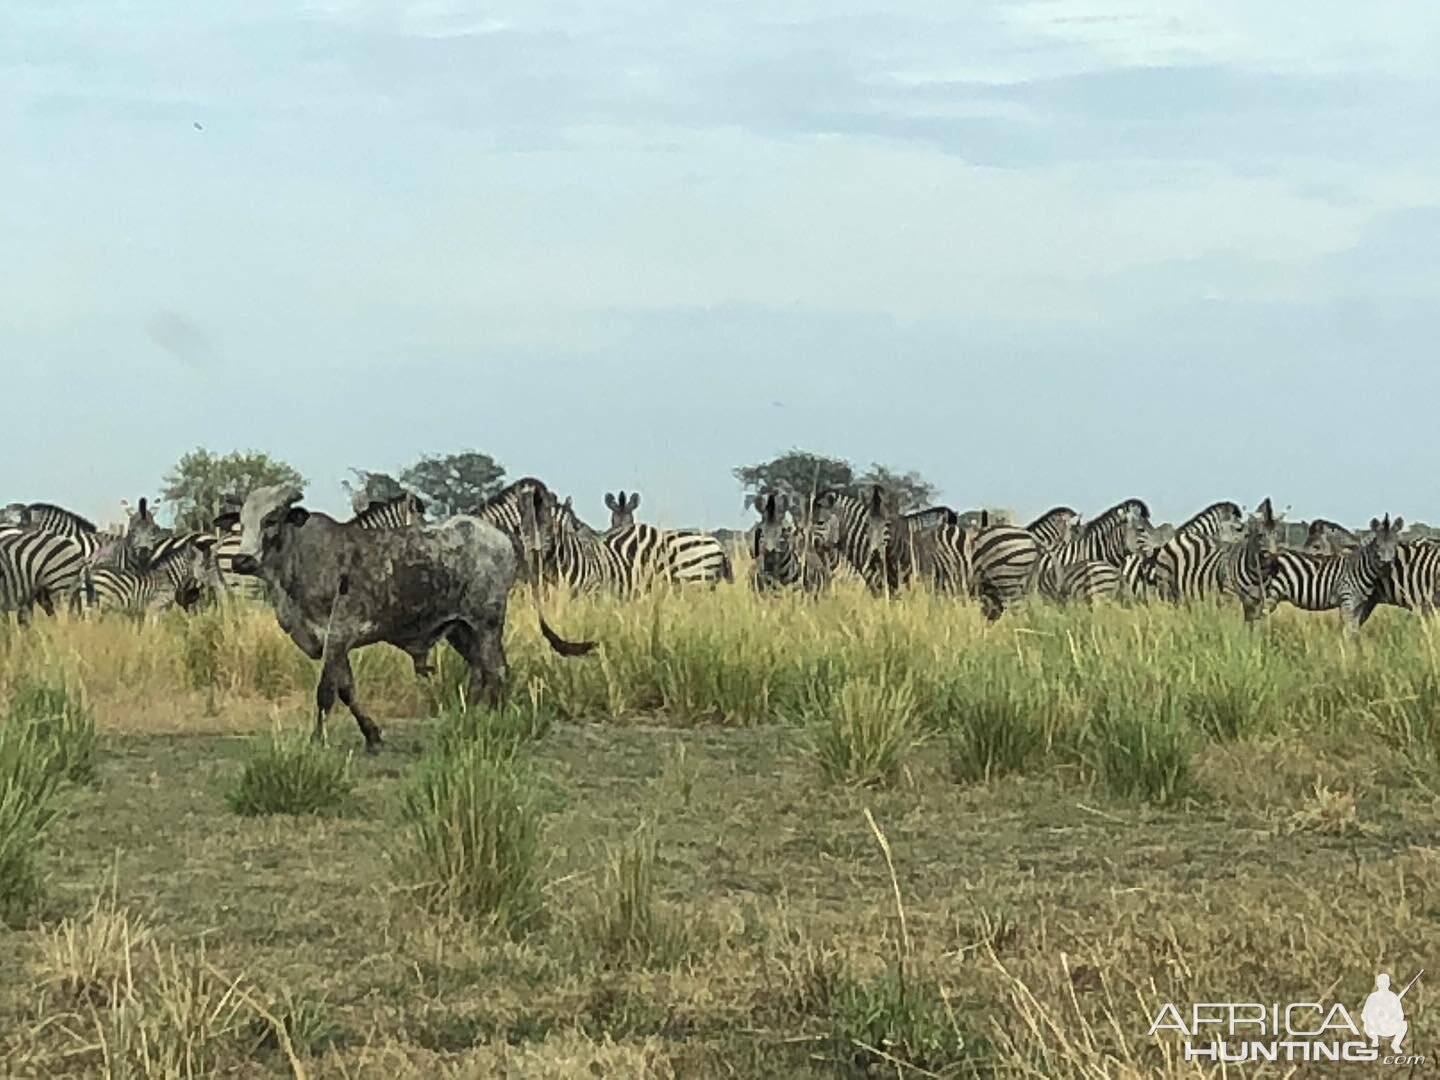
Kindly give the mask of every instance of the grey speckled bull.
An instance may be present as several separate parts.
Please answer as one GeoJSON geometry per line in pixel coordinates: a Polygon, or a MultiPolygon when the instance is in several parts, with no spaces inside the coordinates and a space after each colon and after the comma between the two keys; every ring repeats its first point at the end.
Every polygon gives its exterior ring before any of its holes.
{"type": "MultiPolygon", "coordinates": [[[[502,641],[508,595],[518,572],[513,542],[491,525],[475,517],[457,516],[437,525],[385,530],[365,529],[298,506],[303,493],[291,486],[270,486],[252,491],[239,512],[217,517],[216,526],[227,531],[238,518],[242,536],[231,566],[238,573],[257,576],[266,581],[279,624],[306,655],[323,663],[317,690],[316,739],[323,738],[324,723],[337,695],[356,719],[371,754],[382,744],[380,729],[358,704],[348,654],[352,649],[377,642],[391,643],[419,662],[440,639],[446,639],[469,664],[471,700],[503,701],[507,668],[502,641]]],[[[541,630],[553,649],[566,656],[591,652],[595,643],[564,641],[540,616],[541,630]]]]}

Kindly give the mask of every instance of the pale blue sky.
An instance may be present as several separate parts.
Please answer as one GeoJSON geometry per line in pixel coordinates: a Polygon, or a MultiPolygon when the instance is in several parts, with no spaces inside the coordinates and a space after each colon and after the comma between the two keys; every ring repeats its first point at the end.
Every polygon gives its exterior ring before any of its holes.
{"type": "Polygon", "coordinates": [[[1384,511],[1440,521],[1440,333],[1440,6],[1419,3],[1085,0],[676,4],[655,2],[126,4],[15,0],[0,7],[0,413],[7,463],[0,499],[52,499],[105,519],[121,499],[155,494],[165,468],[190,447],[266,449],[310,478],[309,504],[340,511],[347,465],[393,470],[426,451],[484,449],[516,475],[539,474],[600,524],[604,489],[637,488],[652,519],[714,526],[747,520],[730,469],[793,446],[925,472],[955,506],[1010,505],[1024,515],[1064,501],[1091,513],[1132,494],[1176,521],[1216,497],[1356,521],[1384,511]]]}

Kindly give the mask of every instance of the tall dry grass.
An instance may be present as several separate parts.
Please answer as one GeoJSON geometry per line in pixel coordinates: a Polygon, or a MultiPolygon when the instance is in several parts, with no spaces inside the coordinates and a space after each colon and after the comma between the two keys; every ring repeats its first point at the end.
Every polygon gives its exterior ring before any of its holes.
{"type": "MultiPolygon", "coordinates": [[[[1025,607],[990,625],[974,605],[918,592],[887,602],[844,588],[814,603],[797,597],[761,597],[739,586],[657,593],[633,602],[551,595],[546,615],[566,636],[600,641],[596,656],[559,658],[541,640],[530,599],[517,592],[505,632],[517,702],[559,719],[660,719],[672,725],[788,723],[813,727],[818,765],[834,780],[883,784],[893,779],[907,752],[939,736],[957,782],[971,783],[1057,761],[1078,767],[1118,795],[1162,803],[1183,797],[1190,787],[1188,754],[1202,741],[1226,742],[1281,730],[1343,729],[1398,750],[1419,770],[1435,769],[1440,720],[1440,651],[1431,625],[1405,612],[1383,608],[1354,643],[1343,640],[1334,617],[1283,610],[1258,627],[1246,627],[1235,608],[1106,607],[1088,611],[1025,607]]],[[[311,698],[317,669],[282,634],[268,609],[228,607],[138,627],[130,621],[42,619],[26,632],[11,628],[0,641],[0,693],[37,681],[83,686],[101,729],[174,724],[203,730],[219,712],[305,706],[311,698]]],[[[463,707],[464,664],[442,645],[435,679],[418,682],[404,653],[384,645],[359,650],[353,658],[360,696],[377,716],[430,715],[463,707]]]]}

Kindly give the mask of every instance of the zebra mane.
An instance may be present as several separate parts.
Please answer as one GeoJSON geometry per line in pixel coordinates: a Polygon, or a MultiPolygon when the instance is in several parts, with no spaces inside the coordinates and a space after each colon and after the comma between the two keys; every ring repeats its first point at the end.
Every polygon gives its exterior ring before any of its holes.
{"type": "Polygon", "coordinates": [[[1079,512],[1068,506],[1061,505],[1053,507],[1042,514],[1024,528],[1028,531],[1033,531],[1044,523],[1053,518],[1068,514],[1072,517],[1079,518],[1079,512]]]}
{"type": "Polygon", "coordinates": [[[519,493],[538,490],[550,494],[550,490],[544,482],[533,476],[527,476],[514,481],[486,500],[482,509],[504,503],[519,493]]]}
{"type": "Polygon", "coordinates": [[[86,518],[66,508],[47,502],[32,502],[24,508],[32,514],[38,513],[48,513],[66,518],[80,530],[86,532],[99,532],[97,526],[86,518]]]}
{"type": "Polygon", "coordinates": [[[1133,511],[1148,521],[1149,515],[1148,506],[1140,499],[1132,498],[1124,501],[1108,509],[1082,526],[1082,534],[1087,535],[1113,527],[1116,522],[1133,511]]]}
{"type": "Polygon", "coordinates": [[[1243,516],[1243,512],[1237,503],[1229,500],[1222,500],[1213,503],[1190,517],[1176,529],[1176,533],[1184,533],[1203,520],[1216,516],[1222,510],[1228,511],[1235,520],[1239,520],[1243,516]]]}
{"type": "Polygon", "coordinates": [[[1310,522],[1307,529],[1307,540],[1313,539],[1325,533],[1335,533],[1350,539],[1359,539],[1359,534],[1333,521],[1317,517],[1310,522]]]}

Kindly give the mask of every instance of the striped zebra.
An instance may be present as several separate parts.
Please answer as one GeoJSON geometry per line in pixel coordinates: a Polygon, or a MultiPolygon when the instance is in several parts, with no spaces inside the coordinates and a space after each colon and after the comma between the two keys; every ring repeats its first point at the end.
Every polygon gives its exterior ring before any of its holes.
{"type": "Polygon", "coordinates": [[[86,553],[76,539],[33,528],[6,528],[0,531],[0,611],[14,611],[22,624],[28,623],[34,606],[38,603],[47,614],[53,615],[60,599],[72,600],[79,595],[87,562],[86,553]]]}
{"type": "Polygon", "coordinates": [[[624,543],[633,547],[633,553],[626,556],[660,577],[679,583],[710,583],[733,580],[732,562],[724,544],[711,534],[695,529],[658,529],[635,521],[634,514],[640,503],[640,493],[621,490],[618,494],[606,493],[604,502],[611,513],[611,527],[607,535],[626,536],[624,543]],[[663,550],[652,550],[657,530],[660,538],[658,542],[663,550]]]}
{"type": "Polygon", "coordinates": [[[213,553],[217,541],[214,537],[202,534],[190,534],[177,543],[169,544],[155,555],[144,570],[121,570],[104,566],[87,570],[84,592],[88,594],[88,605],[99,611],[113,610],[140,617],[176,606],[189,610],[207,593],[223,587],[213,553]]]}
{"type": "Polygon", "coordinates": [[[755,502],[762,519],[751,529],[751,584],[757,591],[764,592],[798,586],[809,595],[822,592],[829,588],[832,570],[826,561],[813,547],[811,529],[786,521],[786,501],[783,494],[768,493],[755,502]]]}
{"type": "Polygon", "coordinates": [[[1080,600],[1088,603],[1102,597],[1116,597],[1122,588],[1121,568],[1126,556],[1139,553],[1142,537],[1150,531],[1148,506],[1140,499],[1127,499],[1083,525],[1074,536],[1057,546],[1043,549],[1033,568],[1034,578],[1032,586],[1042,597],[1059,603],[1080,600]]]}
{"type": "Polygon", "coordinates": [[[887,561],[891,578],[899,585],[918,582],[937,592],[954,594],[971,593],[973,584],[969,531],[959,525],[956,512],[947,508],[935,508],[901,515],[894,521],[888,538],[887,561]]]}
{"type": "MultiPolygon", "coordinates": [[[[1402,541],[1397,544],[1395,558],[1383,580],[1379,603],[1414,611],[1426,617],[1434,613],[1440,594],[1440,546],[1429,540],[1402,541]]],[[[1316,518],[1309,524],[1304,550],[1324,554],[1346,554],[1364,541],[1361,536],[1332,521],[1316,518]]]]}
{"type": "Polygon", "coordinates": [[[1042,547],[1047,549],[1057,547],[1069,540],[1080,527],[1081,515],[1072,508],[1065,506],[1058,506],[1049,510],[1026,526],[1027,531],[1031,532],[1042,547]]]}
{"type": "Polygon", "coordinates": [[[549,489],[537,482],[516,492],[513,505],[519,517],[519,535],[524,562],[539,569],[540,580],[556,580],[576,593],[599,591],[628,595],[635,590],[632,568],[606,540],[607,534],[599,533],[578,518],[568,498],[561,504],[549,489]]]}
{"type": "Polygon", "coordinates": [[[878,595],[893,589],[898,583],[893,578],[893,569],[889,557],[893,517],[883,489],[875,484],[863,498],[838,489],[829,489],[818,494],[813,501],[812,517],[817,537],[825,550],[836,553],[856,571],[872,593],[878,595]]]}
{"type": "Polygon", "coordinates": [[[1259,619],[1265,608],[1267,574],[1281,547],[1283,513],[1278,515],[1274,513],[1271,500],[1268,496],[1245,523],[1243,539],[1229,545],[1221,570],[1221,586],[1224,592],[1235,597],[1240,602],[1246,623],[1259,619]]]}
{"type": "Polygon", "coordinates": [[[1265,598],[1261,614],[1269,614],[1280,602],[1288,602],[1301,610],[1316,611],[1339,609],[1346,636],[1355,635],[1381,600],[1389,570],[1394,562],[1404,521],[1399,516],[1392,521],[1387,513],[1384,519],[1372,519],[1371,532],[1360,545],[1346,555],[1324,555],[1286,549],[1277,552],[1266,567],[1265,598]]]}
{"type": "Polygon", "coordinates": [[[1176,604],[1219,595],[1223,592],[1224,565],[1233,544],[1241,540],[1244,527],[1244,514],[1238,504],[1227,500],[1211,504],[1178,527],[1172,537],[1162,545],[1154,555],[1153,586],[1155,593],[1163,599],[1176,604]]]}
{"type": "Polygon", "coordinates": [[[413,494],[408,492],[391,499],[371,501],[366,508],[355,514],[349,521],[361,528],[397,528],[426,523],[424,502],[413,494]]]}
{"type": "Polygon", "coordinates": [[[82,548],[87,559],[96,565],[126,569],[143,567],[152,555],[155,546],[171,532],[159,526],[150,512],[147,499],[142,496],[123,533],[101,531],[89,520],[69,510],[50,503],[14,504],[9,508],[22,527],[72,539],[82,548]]]}
{"type": "Polygon", "coordinates": [[[1041,555],[1040,543],[1029,530],[1015,526],[982,524],[968,529],[966,540],[972,584],[971,591],[978,595],[987,619],[994,621],[1027,594],[1034,579],[1034,568],[1041,555]]]}

